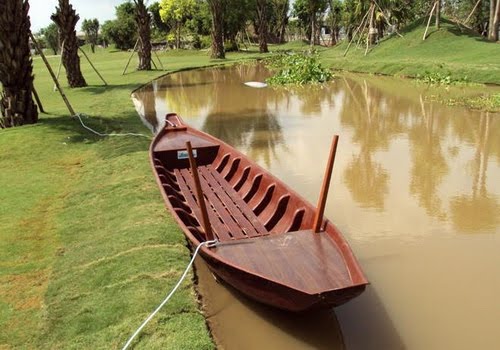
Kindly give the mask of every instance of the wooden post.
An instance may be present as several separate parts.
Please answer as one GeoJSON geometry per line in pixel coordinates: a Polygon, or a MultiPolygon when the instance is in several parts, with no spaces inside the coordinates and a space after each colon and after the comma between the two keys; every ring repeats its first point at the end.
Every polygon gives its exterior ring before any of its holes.
{"type": "Polygon", "coordinates": [[[205,232],[205,238],[208,240],[213,240],[214,238],[209,219],[204,197],[201,186],[195,158],[194,157],[190,141],[186,141],[186,147],[188,152],[189,160],[193,178],[195,183],[195,187],[199,206],[201,211],[203,228],[205,232]]]}
{"type": "Polygon", "coordinates": [[[318,203],[318,207],[316,212],[314,221],[313,230],[316,234],[319,232],[323,221],[323,217],[329,188],[332,173],[336,152],[339,135],[334,135],[331,146],[330,153],[326,169],[322,187],[318,203]]]}
{"type": "Polygon", "coordinates": [[[464,25],[467,24],[471,17],[473,15],[476,10],[478,6],[481,1],[482,0],[478,0],[475,5],[474,7],[466,19],[463,23],[464,25]]]}
{"type": "MultiPolygon", "coordinates": [[[[381,12],[382,12],[384,19],[389,26],[393,26],[392,25],[385,16],[384,12],[380,6],[377,2],[378,1],[374,0],[374,2],[381,12]]],[[[401,37],[403,38],[403,34],[402,36],[396,28],[396,33],[401,37]]]]}
{"type": "Polygon", "coordinates": [[[151,58],[151,62],[153,65],[156,71],[157,69],[158,71],[158,68],[153,58],[151,58]]]}
{"type": "Polygon", "coordinates": [[[359,32],[359,36],[358,40],[356,44],[356,47],[359,47],[359,45],[362,39],[362,34],[363,34],[368,23],[368,18],[366,18],[364,22],[363,26],[359,32]]]}
{"type": "Polygon", "coordinates": [[[165,70],[163,65],[157,53],[155,53],[157,52],[153,50],[153,52],[155,55],[161,67],[162,71],[163,71],[165,70]]]}
{"type": "MultiPolygon", "coordinates": [[[[58,80],[60,75],[62,64],[62,60],[64,49],[64,44],[65,40],[63,40],[60,50],[60,54],[61,56],[58,67],[56,78],[58,80]]],[[[53,89],[55,92],[57,88],[55,84],[53,89]]]]}
{"type": "Polygon", "coordinates": [[[109,85],[107,83],[95,67],[85,52],[80,46],[79,49],[83,54],[91,66],[97,74],[99,77],[103,82],[105,86],[109,85]]]}
{"type": "Polygon", "coordinates": [[[432,15],[436,7],[437,3],[438,2],[435,2],[430,13],[426,28],[423,36],[423,40],[425,40],[427,35],[428,30],[432,17],[432,15]]]}
{"type": "Polygon", "coordinates": [[[133,56],[136,51],[137,46],[139,42],[139,40],[138,38],[134,46],[131,56],[129,58],[125,68],[122,74],[123,75],[125,75],[125,73],[128,67],[133,56]]]}
{"type": "Polygon", "coordinates": [[[364,55],[366,56],[368,52],[369,47],[371,44],[372,32],[374,28],[373,26],[372,28],[373,22],[375,5],[372,1],[370,8],[371,11],[369,23],[369,31],[368,31],[366,47],[365,53],[364,55]]]}
{"type": "Polygon", "coordinates": [[[362,26],[369,12],[370,11],[367,11],[364,16],[362,20],[360,25],[358,27],[354,33],[352,38],[348,45],[348,46],[345,51],[343,55],[345,57],[357,33],[362,26]]]}
{"type": "Polygon", "coordinates": [[[32,90],[33,96],[34,96],[41,113],[46,113],[44,109],[38,94],[34,86],[34,85],[32,86],[32,90]]]}
{"type": "Polygon", "coordinates": [[[36,40],[31,32],[29,32],[30,37],[36,49],[39,53],[47,68],[59,92],[69,111],[71,116],[73,116],[76,114],[64,93],[50,65],[38,44],[36,40]]]}

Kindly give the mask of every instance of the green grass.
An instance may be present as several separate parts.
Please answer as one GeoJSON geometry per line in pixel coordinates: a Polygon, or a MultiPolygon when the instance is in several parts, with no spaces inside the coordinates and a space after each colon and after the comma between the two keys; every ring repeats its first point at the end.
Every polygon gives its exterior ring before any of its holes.
{"type": "MultiPolygon", "coordinates": [[[[0,348],[67,349],[78,348],[111,349],[120,347],[173,286],[189,261],[189,253],[183,235],[165,209],[149,167],[147,151],[150,139],[139,137],[98,137],[84,130],[75,119],[70,118],[65,106],[53,87],[40,58],[34,58],[35,84],[48,114],[40,116],[40,124],[0,131],[0,329],[0,348]]],[[[87,115],[86,124],[102,132],[126,132],[147,133],[135,111],[129,96],[132,90],[167,72],[157,71],[121,74],[130,53],[102,51],[90,56],[110,86],[104,88],[85,60],[82,65],[89,87],[64,90],[76,111],[87,115]]],[[[136,344],[136,348],[161,349],[210,349],[214,347],[198,305],[192,282],[187,281],[160,314],[145,329],[136,344]]],[[[222,63],[209,59],[206,52],[179,51],[161,55],[162,62],[169,71],[222,63]]],[[[243,54],[230,54],[224,64],[256,57],[255,52],[243,54]]],[[[58,63],[58,56],[49,59],[55,71],[58,63]]]]}
{"type": "MultiPolygon", "coordinates": [[[[35,58],[35,85],[48,114],[41,114],[40,124],[0,131],[0,307],[0,348],[53,349],[92,348],[100,349],[119,348],[142,321],[158,304],[177,280],[189,259],[189,252],[182,234],[165,209],[149,168],[147,157],[148,139],[139,137],[98,137],[84,130],[68,113],[39,58],[35,58]]],[[[423,27],[417,25],[403,33],[405,37],[386,40],[364,57],[362,50],[353,48],[346,59],[342,57],[345,44],[332,49],[320,49],[321,59],[333,68],[393,75],[417,76],[426,73],[449,73],[456,80],[467,76],[470,81],[500,83],[498,55],[499,46],[481,40],[469,33],[463,33],[446,21],[440,31],[431,31],[429,38],[422,43],[423,27]]],[[[82,67],[89,86],[81,89],[64,89],[76,112],[87,114],[86,124],[102,132],[124,132],[147,133],[134,110],[130,97],[131,91],[166,72],[157,71],[121,74],[130,53],[105,50],[89,55],[109,84],[105,88],[82,57],[82,67]]],[[[136,348],[161,349],[210,349],[214,347],[198,307],[192,284],[188,280],[159,315],[146,328],[136,342],[136,348]]],[[[229,64],[262,56],[254,51],[228,54],[228,60],[210,60],[206,51],[172,51],[160,55],[167,72],[217,64],[229,64]]],[[[302,41],[271,47],[272,51],[307,49],[302,41]]],[[[478,101],[478,105],[498,105],[498,96],[478,101]]],[[[58,57],[50,57],[54,70],[58,64],[58,57]]]]}
{"type": "Polygon", "coordinates": [[[498,59],[500,51],[500,44],[488,42],[467,29],[443,18],[441,29],[437,30],[433,27],[429,28],[427,40],[422,40],[425,27],[423,20],[418,21],[401,32],[402,38],[396,35],[382,41],[365,55],[365,46],[358,47],[353,43],[346,57],[342,57],[347,47],[345,42],[333,48],[321,50],[321,56],[325,63],[334,69],[399,76],[413,77],[437,74],[449,76],[451,80],[463,81],[465,79],[472,82],[500,84],[500,60],[498,59]]]}

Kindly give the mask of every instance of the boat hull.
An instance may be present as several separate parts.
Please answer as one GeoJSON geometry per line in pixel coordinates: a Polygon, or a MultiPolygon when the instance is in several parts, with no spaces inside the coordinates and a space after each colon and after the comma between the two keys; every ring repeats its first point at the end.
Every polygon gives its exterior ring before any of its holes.
{"type": "Polygon", "coordinates": [[[205,241],[213,239],[211,230],[219,244],[213,246],[204,246],[199,250],[211,271],[223,281],[256,301],[282,309],[296,312],[338,306],[362,293],[368,282],[347,243],[338,229],[328,220],[323,220],[320,232],[313,232],[312,227],[316,209],[288,186],[232,147],[211,136],[185,125],[177,114],[168,114],[166,118],[167,124],[156,136],[150,147],[150,159],[154,174],[167,208],[173,215],[192,247],[196,247],[205,241]],[[194,150],[192,154],[187,152],[188,144],[194,150]]]}
{"type": "Polygon", "coordinates": [[[203,258],[210,270],[216,277],[222,281],[248,297],[258,302],[287,311],[296,312],[302,312],[319,309],[332,308],[343,304],[360,295],[366,289],[366,284],[362,284],[336,290],[328,291],[318,294],[310,294],[269,280],[257,275],[239,269],[225,263],[209,255],[202,254],[203,258]]]}

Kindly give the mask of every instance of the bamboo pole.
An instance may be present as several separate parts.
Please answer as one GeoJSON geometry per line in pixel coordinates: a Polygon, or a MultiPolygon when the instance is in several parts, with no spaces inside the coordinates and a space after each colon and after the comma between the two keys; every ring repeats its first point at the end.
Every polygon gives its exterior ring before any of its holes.
{"type": "MultiPolygon", "coordinates": [[[[163,65],[158,55],[155,50],[152,50],[156,57],[161,67],[162,71],[164,71],[165,70],[163,65]]],[[[153,59],[152,61],[154,62],[153,59]]]]}
{"type": "Polygon", "coordinates": [[[367,17],[363,23],[363,26],[359,32],[359,36],[358,40],[356,44],[356,47],[359,47],[359,45],[362,39],[362,34],[363,34],[368,23],[368,19],[367,17]]]}
{"type": "Polygon", "coordinates": [[[314,221],[313,230],[315,233],[319,233],[323,220],[323,218],[329,187],[335,158],[339,136],[338,135],[334,135],[331,146],[330,153],[326,169],[320,196],[318,203],[318,207],[316,212],[314,221]]]}
{"type": "Polygon", "coordinates": [[[105,86],[109,85],[107,83],[98,71],[93,64],[90,59],[85,52],[80,46],[79,49],[83,54],[84,56],[87,60],[96,73],[103,82],[105,86]]]}
{"type": "Polygon", "coordinates": [[[361,22],[361,23],[356,30],[352,37],[350,42],[349,42],[348,46],[345,51],[343,55],[345,57],[347,53],[348,52],[351,45],[357,33],[363,24],[369,12],[370,11],[367,11],[364,16],[361,22]]]}
{"type": "Polygon", "coordinates": [[[38,94],[34,86],[34,85],[32,86],[32,90],[33,96],[34,96],[41,113],[46,113],[44,109],[38,94]]]}
{"type": "Polygon", "coordinates": [[[122,74],[123,75],[125,75],[125,73],[135,52],[136,52],[136,49],[139,42],[139,37],[136,41],[136,42],[132,51],[132,53],[128,60],[128,61],[124,70],[122,74]]]}
{"type": "Polygon", "coordinates": [[[153,59],[151,57],[151,62],[153,65],[156,71],[157,69],[158,71],[158,67],[153,59]]]}
{"type": "Polygon", "coordinates": [[[61,87],[50,65],[38,44],[38,43],[31,32],[29,32],[30,37],[36,49],[39,53],[47,68],[59,92],[69,111],[71,116],[73,116],[76,114],[71,105],[69,101],[61,88],[61,87]]]}
{"type": "Polygon", "coordinates": [[[425,40],[427,35],[428,29],[429,28],[432,17],[432,15],[437,5],[437,0],[434,4],[430,13],[426,28],[423,36],[423,40],[425,40]]]}
{"type": "Polygon", "coordinates": [[[371,32],[373,30],[372,23],[373,25],[373,21],[375,6],[373,2],[372,2],[370,7],[371,11],[369,23],[369,31],[367,37],[366,48],[365,53],[364,55],[366,56],[368,52],[371,38],[372,35],[371,32]]]}
{"type": "MultiPolygon", "coordinates": [[[[59,78],[62,66],[62,62],[64,47],[65,40],[63,40],[60,51],[61,50],[60,54],[61,56],[59,62],[56,78],[58,80],[59,78]]],[[[56,91],[56,85],[54,85],[53,90],[56,91]]]]}
{"type": "MultiPolygon", "coordinates": [[[[381,12],[382,12],[384,19],[389,26],[393,26],[392,25],[385,16],[384,12],[381,7],[377,2],[378,1],[374,0],[374,2],[381,12]]],[[[399,33],[399,30],[398,32],[396,28],[396,32],[402,39],[403,37],[403,35],[399,33]]]]}
{"type": "Polygon", "coordinates": [[[473,14],[474,14],[478,6],[481,1],[482,0],[478,0],[475,5],[474,7],[468,16],[463,24],[469,23],[468,22],[473,14]]]}
{"type": "Polygon", "coordinates": [[[189,161],[195,185],[195,188],[199,207],[201,211],[203,228],[205,232],[205,236],[206,240],[213,240],[214,238],[209,219],[204,197],[200,182],[199,176],[197,168],[196,161],[194,157],[192,147],[190,141],[186,141],[186,146],[188,153],[189,161]]]}

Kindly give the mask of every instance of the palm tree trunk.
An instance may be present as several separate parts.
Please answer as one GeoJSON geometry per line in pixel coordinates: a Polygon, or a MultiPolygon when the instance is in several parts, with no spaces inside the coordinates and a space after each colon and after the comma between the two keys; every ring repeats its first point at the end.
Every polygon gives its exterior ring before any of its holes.
{"type": "Polygon", "coordinates": [[[78,16],[70,3],[69,5],[69,0],[59,0],[59,7],[56,7],[56,13],[51,16],[51,19],[55,22],[59,29],[60,39],[64,44],[62,55],[62,61],[66,71],[68,83],[71,88],[88,86],[81,72],[80,65],[80,59],[78,55],[78,49],[79,45],[75,29],[77,23],[79,19],[79,14],[78,16]]]}
{"type": "Polygon", "coordinates": [[[311,14],[311,34],[310,45],[312,49],[315,44],[316,44],[316,14],[317,13],[313,12],[311,14]]]}
{"type": "Polygon", "coordinates": [[[38,120],[38,111],[32,97],[33,86],[32,61],[30,53],[29,40],[30,22],[28,14],[29,6],[28,1],[20,0],[5,0],[0,3],[0,81],[3,87],[3,91],[0,95],[0,128],[11,127],[26,124],[35,124],[38,120]],[[17,30],[10,30],[15,27],[17,30]]]}
{"type": "Polygon", "coordinates": [[[282,6],[279,12],[279,43],[283,43],[285,42],[285,38],[286,28],[288,20],[288,7],[289,9],[288,1],[285,1],[282,5],[282,6]]]}
{"type": "Polygon", "coordinates": [[[267,42],[268,30],[267,5],[268,5],[266,0],[257,0],[256,6],[257,8],[258,31],[259,35],[259,53],[265,53],[269,52],[268,49],[267,42]]]}
{"type": "Polygon", "coordinates": [[[498,35],[500,19],[500,0],[490,0],[490,17],[489,28],[488,39],[492,41],[498,41],[498,35]]]}
{"type": "Polygon", "coordinates": [[[441,0],[437,0],[436,11],[435,26],[438,30],[440,28],[440,24],[441,8],[441,0]]]}
{"type": "Polygon", "coordinates": [[[134,0],[136,5],[135,13],[136,13],[135,19],[138,26],[139,36],[140,40],[139,41],[140,43],[138,51],[139,61],[138,70],[151,70],[151,29],[150,24],[151,18],[145,5],[143,0],[134,0]]]}
{"type": "Polygon", "coordinates": [[[210,9],[212,17],[212,34],[211,32],[212,39],[211,54],[211,58],[218,59],[224,59],[225,57],[223,37],[223,2],[220,0],[209,0],[210,9]]]}

